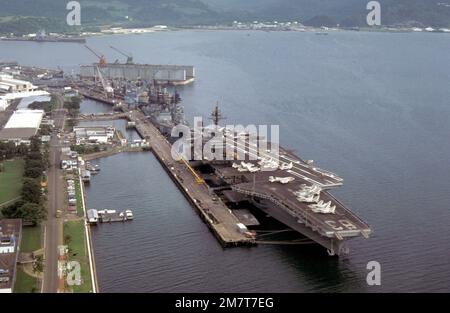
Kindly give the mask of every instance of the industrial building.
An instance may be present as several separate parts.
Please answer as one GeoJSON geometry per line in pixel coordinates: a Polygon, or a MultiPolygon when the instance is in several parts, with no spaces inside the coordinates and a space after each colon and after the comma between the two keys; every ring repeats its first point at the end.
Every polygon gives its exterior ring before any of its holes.
{"type": "Polygon", "coordinates": [[[7,109],[11,103],[12,100],[20,99],[25,98],[39,96],[47,96],[51,95],[46,91],[40,90],[33,90],[35,91],[30,91],[16,92],[0,95],[0,111],[3,111],[7,109]]]}
{"type": "Polygon", "coordinates": [[[84,142],[107,143],[114,138],[115,128],[108,126],[92,126],[86,127],[78,126],[73,128],[73,132],[74,132],[76,136],[76,141],[78,145],[84,142]]]}
{"type": "Polygon", "coordinates": [[[21,80],[15,79],[10,75],[0,74],[0,92],[8,93],[23,92],[29,92],[37,90],[38,88],[29,82],[21,80]]]}
{"type": "Polygon", "coordinates": [[[98,70],[100,69],[104,79],[112,80],[116,79],[135,80],[141,79],[149,82],[154,81],[162,83],[170,83],[176,85],[181,85],[188,84],[194,81],[195,77],[195,70],[193,66],[186,65],[159,65],[137,64],[131,64],[110,63],[101,65],[97,64],[80,66],[80,77],[83,79],[94,79],[98,78],[98,70]]]}
{"type": "Polygon", "coordinates": [[[11,293],[13,292],[16,276],[16,269],[19,252],[19,247],[21,239],[22,227],[22,219],[0,219],[0,293],[11,293]]]}
{"type": "Polygon", "coordinates": [[[12,75],[0,73],[0,111],[6,110],[11,103],[12,100],[30,97],[33,96],[45,96],[50,94],[45,91],[40,90],[30,82],[16,79],[14,79],[12,75]]]}
{"type": "Polygon", "coordinates": [[[43,118],[44,114],[45,114],[43,110],[16,110],[12,115],[6,124],[4,128],[0,132],[0,141],[12,141],[17,144],[24,143],[29,143],[29,139],[33,136],[37,134],[39,128],[43,118]]]}
{"type": "Polygon", "coordinates": [[[5,99],[0,97],[0,111],[2,111],[6,110],[9,105],[8,101],[5,99]]]}

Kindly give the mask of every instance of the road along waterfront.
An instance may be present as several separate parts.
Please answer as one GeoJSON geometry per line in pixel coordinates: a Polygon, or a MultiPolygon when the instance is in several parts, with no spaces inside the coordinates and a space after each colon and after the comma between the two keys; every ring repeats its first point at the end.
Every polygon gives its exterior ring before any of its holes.
{"type": "MultiPolygon", "coordinates": [[[[97,274],[95,266],[95,259],[93,251],[92,241],[92,237],[90,229],[90,225],[89,225],[84,218],[84,228],[88,254],[90,274],[91,278],[92,286],[92,292],[95,293],[99,292],[97,274]]],[[[80,168],[78,171],[78,177],[81,188],[81,193],[83,212],[85,218],[86,216],[86,205],[85,198],[84,183],[82,182],[80,168]]]]}

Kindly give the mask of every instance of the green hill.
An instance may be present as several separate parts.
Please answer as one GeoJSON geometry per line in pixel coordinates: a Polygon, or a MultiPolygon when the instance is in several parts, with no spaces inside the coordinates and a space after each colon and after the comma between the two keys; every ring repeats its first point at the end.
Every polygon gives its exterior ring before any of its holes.
{"type": "MultiPolygon", "coordinates": [[[[347,26],[365,26],[366,8],[367,0],[225,0],[79,0],[82,8],[82,26],[87,27],[102,25],[149,26],[158,24],[177,25],[220,24],[230,23],[234,20],[246,21],[299,20],[306,24],[312,24],[322,20],[347,26]]],[[[0,0],[1,7],[0,14],[0,32],[20,32],[24,33],[35,31],[40,27],[44,27],[50,31],[55,30],[68,30],[65,20],[67,12],[65,6],[67,2],[59,0],[0,0]]],[[[387,25],[411,25],[441,27],[450,27],[450,0],[448,6],[443,1],[415,0],[380,0],[382,7],[382,24],[387,25]]]]}

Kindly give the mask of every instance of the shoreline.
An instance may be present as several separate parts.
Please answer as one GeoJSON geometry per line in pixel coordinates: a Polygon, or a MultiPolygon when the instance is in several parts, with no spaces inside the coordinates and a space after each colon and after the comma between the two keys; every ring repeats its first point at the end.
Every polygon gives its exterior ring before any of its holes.
{"type": "Polygon", "coordinates": [[[92,285],[92,293],[98,293],[99,291],[98,281],[96,268],[94,251],[91,233],[89,224],[86,220],[86,202],[85,197],[84,184],[81,179],[81,173],[79,168],[78,171],[78,178],[80,185],[81,196],[82,200],[83,214],[83,219],[85,236],[87,248],[89,262],[89,266],[92,285]]]}
{"type": "MultiPolygon", "coordinates": [[[[346,32],[379,33],[415,33],[438,34],[450,34],[450,29],[443,28],[428,30],[426,28],[404,27],[395,28],[386,26],[381,28],[359,27],[337,28],[339,27],[310,27],[286,29],[259,28],[247,27],[237,28],[237,27],[222,25],[215,26],[209,25],[200,25],[196,26],[181,26],[164,29],[138,28],[123,28],[119,27],[118,30],[109,29],[99,32],[80,32],[80,36],[87,40],[88,38],[115,36],[144,35],[167,32],[190,31],[231,31],[264,32],[268,33],[279,32],[287,32],[324,34],[346,32]]],[[[33,40],[25,35],[21,37],[9,37],[5,34],[0,34],[0,41],[9,42],[19,42],[48,43],[61,43],[84,44],[79,42],[56,41],[39,41],[33,40]]],[[[55,34],[62,36],[68,35],[68,33],[63,32],[55,34]]]]}

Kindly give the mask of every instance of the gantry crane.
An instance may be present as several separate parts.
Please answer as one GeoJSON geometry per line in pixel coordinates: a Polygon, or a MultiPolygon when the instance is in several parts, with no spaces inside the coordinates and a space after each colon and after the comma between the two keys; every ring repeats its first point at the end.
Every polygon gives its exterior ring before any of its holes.
{"type": "Polygon", "coordinates": [[[111,48],[117,52],[121,54],[127,58],[126,63],[127,64],[134,64],[133,60],[133,56],[131,54],[127,54],[117,48],[113,47],[115,46],[110,46],[110,48],[111,48]]]}

